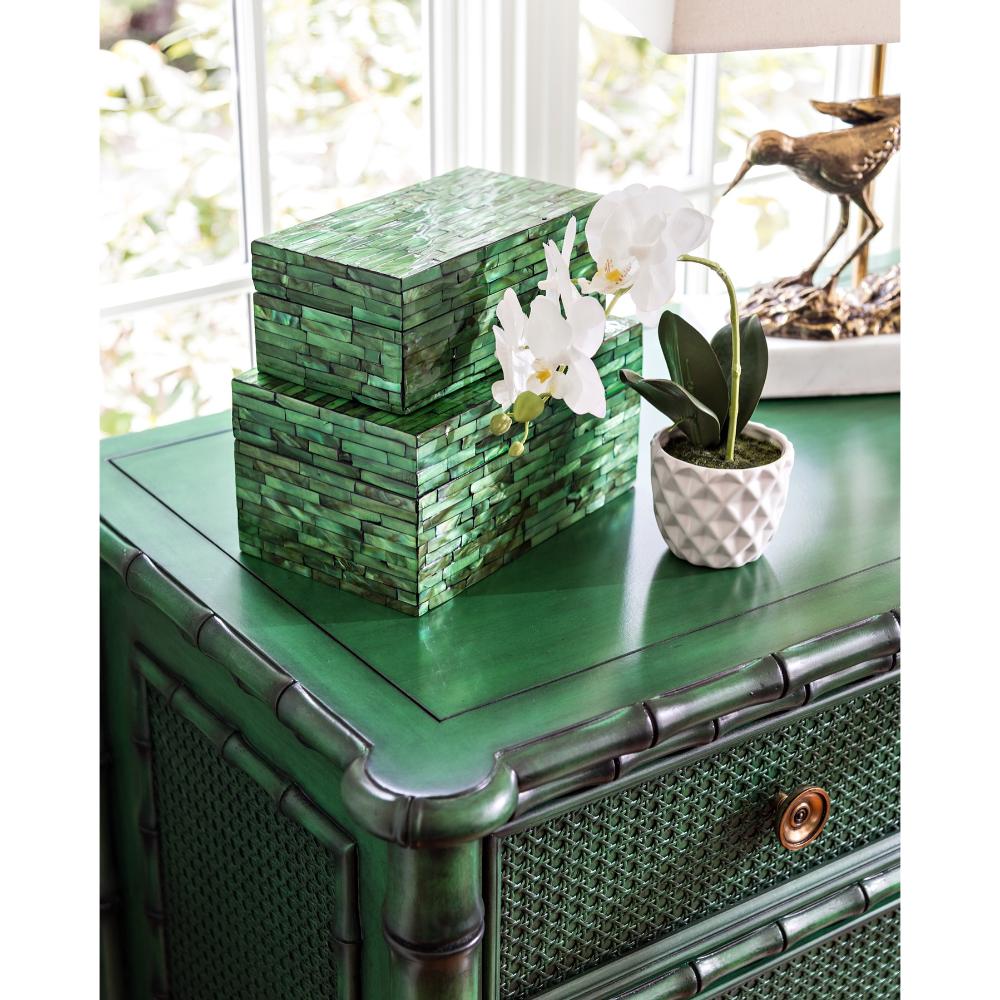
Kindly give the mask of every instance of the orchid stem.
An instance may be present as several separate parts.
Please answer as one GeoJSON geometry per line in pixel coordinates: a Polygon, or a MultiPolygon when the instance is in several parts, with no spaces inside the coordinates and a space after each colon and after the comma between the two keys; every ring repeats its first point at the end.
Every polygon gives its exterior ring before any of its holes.
{"type": "Polygon", "coordinates": [[[726,286],[730,305],[730,320],[732,336],[730,398],[728,428],[726,446],[726,461],[734,461],[736,434],[739,406],[740,378],[741,374],[739,314],[735,289],[727,273],[719,264],[706,258],[686,254],[680,256],[678,260],[700,264],[714,271],[722,280],[726,286]]]}
{"type": "Polygon", "coordinates": [[[612,311],[619,300],[625,293],[625,288],[614,293],[605,309],[605,318],[609,317],[612,311]]]}

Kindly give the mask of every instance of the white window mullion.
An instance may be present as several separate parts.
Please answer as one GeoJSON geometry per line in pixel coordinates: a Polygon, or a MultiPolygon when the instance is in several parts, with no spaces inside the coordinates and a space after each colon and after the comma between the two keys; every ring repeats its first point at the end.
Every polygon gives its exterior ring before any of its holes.
{"type": "Polygon", "coordinates": [[[421,108],[422,128],[425,150],[425,175],[434,177],[434,146],[433,142],[434,122],[434,109],[432,87],[432,35],[431,28],[432,10],[432,0],[421,0],[421,11],[420,20],[422,47],[422,69],[421,73],[422,93],[421,108]]]}
{"type": "Polygon", "coordinates": [[[518,74],[522,61],[519,57],[520,40],[518,11],[515,3],[509,0],[484,4],[484,16],[482,45],[484,70],[486,84],[483,91],[484,153],[483,166],[508,173],[517,173],[523,160],[517,147],[523,144],[518,128],[516,109],[519,86],[518,74]]]}
{"type": "Polygon", "coordinates": [[[519,23],[523,56],[522,89],[518,96],[521,139],[523,154],[522,172],[532,177],[568,185],[575,183],[578,154],[578,118],[579,0],[518,0],[519,23]]]}
{"type": "Polygon", "coordinates": [[[460,41],[459,22],[460,10],[458,0],[424,0],[423,11],[426,46],[425,70],[427,77],[424,90],[427,108],[424,118],[429,130],[430,172],[434,177],[455,168],[460,162],[459,138],[460,134],[460,41]]]}
{"type": "MultiPolygon", "coordinates": [[[[236,97],[236,120],[239,143],[240,183],[242,206],[242,238],[244,258],[249,264],[251,241],[271,232],[270,166],[268,148],[268,122],[266,98],[266,43],[262,5],[264,0],[231,0],[234,34],[236,97]]],[[[255,363],[252,300],[248,294],[247,301],[249,356],[251,365],[255,363]]]]}
{"type": "Polygon", "coordinates": [[[243,206],[243,235],[245,252],[249,258],[249,245],[253,240],[270,232],[271,224],[270,187],[268,147],[268,124],[266,98],[265,40],[262,7],[263,0],[231,0],[234,26],[237,126],[239,139],[241,182],[243,206]]]}
{"type": "Polygon", "coordinates": [[[431,131],[432,171],[435,175],[461,165],[480,166],[567,184],[575,182],[577,155],[577,96],[579,0],[496,0],[485,5],[459,0],[425,0],[429,71],[427,120],[431,131]]]}
{"type": "Polygon", "coordinates": [[[164,274],[111,284],[101,290],[100,319],[108,319],[130,315],[143,310],[175,305],[190,304],[251,291],[250,266],[243,260],[169,272],[164,274]]]}
{"type": "Polygon", "coordinates": [[[690,164],[693,183],[711,190],[713,186],[715,162],[717,110],[719,82],[718,54],[693,55],[693,71],[691,77],[691,88],[688,96],[692,124],[690,164]]]}
{"type": "MultiPolygon", "coordinates": [[[[833,92],[830,99],[837,101],[844,101],[866,96],[870,62],[870,47],[858,45],[838,46],[836,54],[836,66],[833,92]]],[[[840,123],[833,121],[831,127],[840,127],[840,123]]]]}

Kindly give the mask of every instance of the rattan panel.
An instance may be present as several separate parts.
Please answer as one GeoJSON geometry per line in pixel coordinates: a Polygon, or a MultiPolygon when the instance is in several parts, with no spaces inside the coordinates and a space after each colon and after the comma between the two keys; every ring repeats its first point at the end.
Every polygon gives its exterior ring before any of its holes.
{"type": "Polygon", "coordinates": [[[729,748],[498,839],[497,853],[500,876],[499,983],[502,998],[523,998],[730,907],[818,865],[843,856],[898,830],[898,686],[895,682],[742,741],[729,748]],[[833,809],[825,831],[814,845],[794,854],[781,848],[772,831],[774,794],[802,783],[822,784],[832,795],[833,809]]]}
{"type": "Polygon", "coordinates": [[[298,825],[277,813],[269,795],[241,771],[223,761],[217,751],[191,723],[170,711],[161,695],[148,687],[154,789],[158,816],[171,1000],[240,1000],[278,998],[285,1000],[328,1000],[336,995],[335,955],[331,947],[334,922],[336,866],[332,855],[298,825]]]}
{"type": "Polygon", "coordinates": [[[891,1000],[900,996],[899,941],[900,922],[899,911],[895,910],[854,929],[739,987],[728,990],[718,996],[717,1000],[843,1000],[891,1000]]]}

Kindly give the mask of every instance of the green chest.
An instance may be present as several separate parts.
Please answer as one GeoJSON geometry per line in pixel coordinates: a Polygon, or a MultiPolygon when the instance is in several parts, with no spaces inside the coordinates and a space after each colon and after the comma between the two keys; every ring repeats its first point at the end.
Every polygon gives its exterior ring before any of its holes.
{"type": "Polygon", "coordinates": [[[699,571],[667,555],[652,520],[645,468],[629,492],[422,618],[411,618],[241,554],[228,416],[107,442],[102,462],[102,543],[105,871],[102,943],[107,979],[121,997],[226,998],[631,998],[897,997],[898,993],[898,482],[894,460],[868,464],[865,477],[853,477],[858,454],[894,455],[898,401],[886,398],[768,404],[763,415],[794,437],[801,461],[782,532],[765,560],[734,572],[699,571]],[[779,795],[809,785],[829,793],[830,818],[814,843],[792,852],[775,833],[779,795]]]}

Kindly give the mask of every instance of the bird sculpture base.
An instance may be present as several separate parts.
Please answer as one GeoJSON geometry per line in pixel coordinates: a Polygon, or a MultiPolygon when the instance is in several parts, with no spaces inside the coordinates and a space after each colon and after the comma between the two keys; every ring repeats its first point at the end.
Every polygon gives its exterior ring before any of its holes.
{"type": "Polygon", "coordinates": [[[754,287],[740,307],[741,315],[757,315],[767,336],[809,340],[836,340],[900,333],[900,270],[898,265],[881,274],[868,275],[858,287],[845,290],[815,286],[795,278],[787,278],[754,287]]]}

